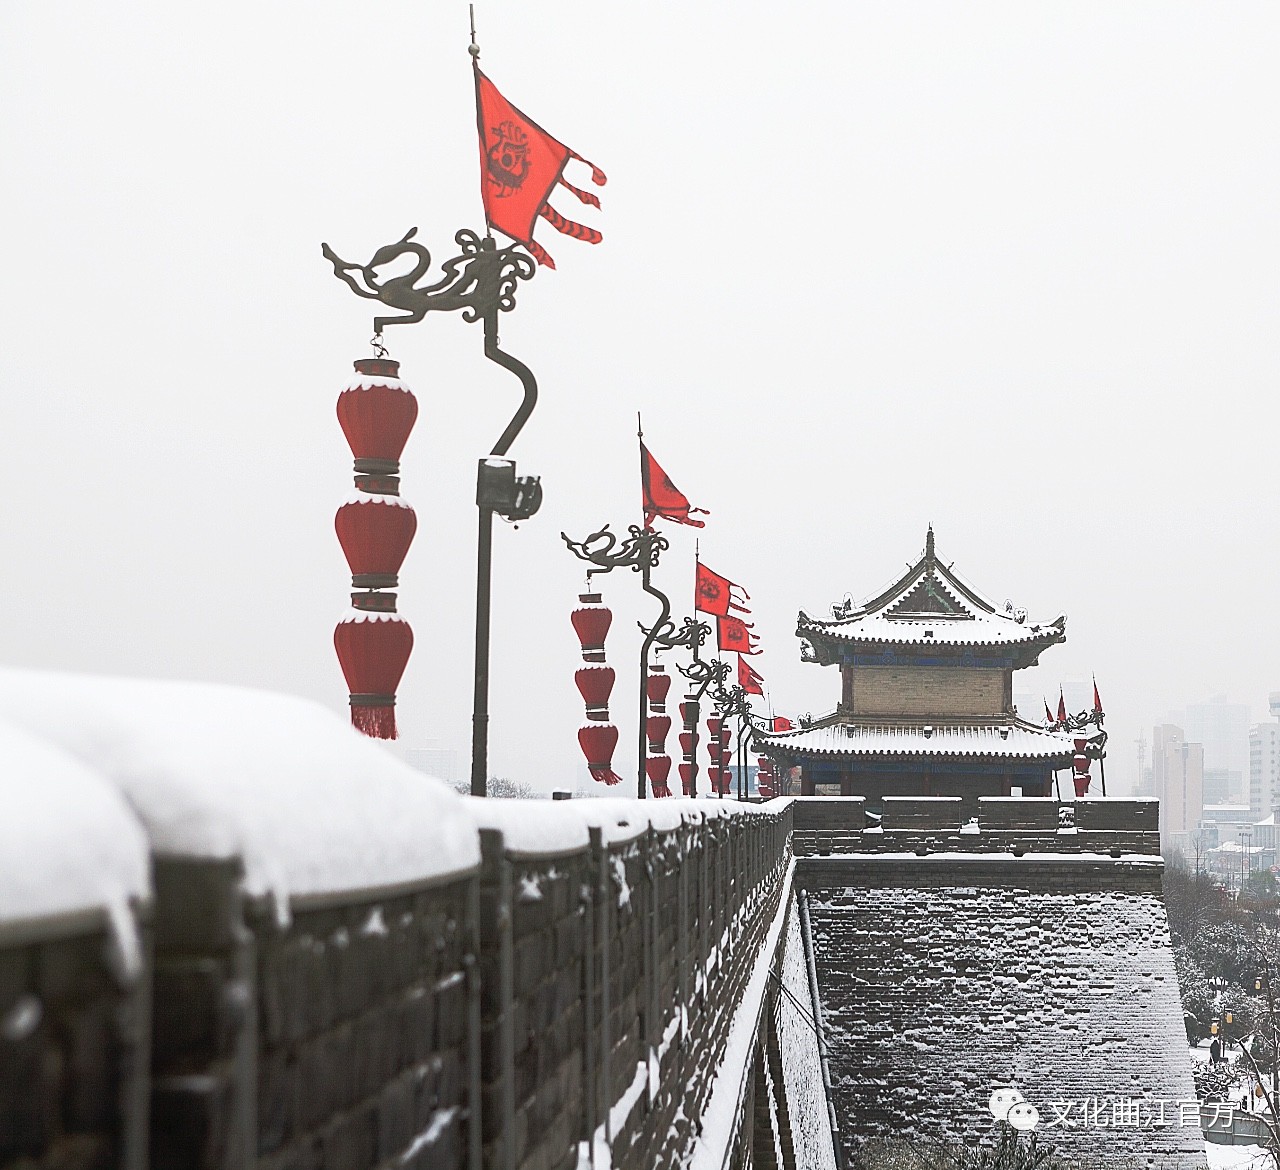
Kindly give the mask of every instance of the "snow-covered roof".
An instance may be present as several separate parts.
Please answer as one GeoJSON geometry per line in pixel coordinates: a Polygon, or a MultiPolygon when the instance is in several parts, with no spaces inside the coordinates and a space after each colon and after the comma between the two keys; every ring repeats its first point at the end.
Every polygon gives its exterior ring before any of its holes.
{"type": "Polygon", "coordinates": [[[1043,759],[1070,756],[1074,753],[1072,737],[1016,721],[997,725],[894,723],[838,723],[797,731],[755,735],[758,746],[802,754],[836,756],[902,755],[990,757],[1043,759]]]}
{"type": "Polygon", "coordinates": [[[76,757],[119,789],[142,822],[155,854],[208,859],[243,858],[247,893],[272,895],[283,918],[291,897],[345,892],[442,878],[469,870],[479,862],[478,836],[464,801],[441,783],[409,767],[380,745],[354,731],[345,719],[316,703],[287,695],[211,684],[94,677],[0,668],[0,716],[76,757]]]}
{"type": "Polygon", "coordinates": [[[119,792],[104,777],[75,757],[0,719],[0,931],[21,930],[39,920],[70,915],[101,914],[116,939],[125,970],[136,968],[139,956],[130,902],[150,899],[150,851],[144,830],[119,792]]]}
{"type": "Polygon", "coordinates": [[[935,556],[933,532],[929,528],[924,555],[885,591],[856,607],[850,602],[833,606],[831,619],[816,619],[801,611],[798,617],[797,636],[811,641],[828,639],[879,646],[903,645],[922,646],[1045,646],[1065,640],[1065,616],[1048,623],[1027,623],[1025,613],[1008,603],[1001,609],[968,585],[935,556]]]}

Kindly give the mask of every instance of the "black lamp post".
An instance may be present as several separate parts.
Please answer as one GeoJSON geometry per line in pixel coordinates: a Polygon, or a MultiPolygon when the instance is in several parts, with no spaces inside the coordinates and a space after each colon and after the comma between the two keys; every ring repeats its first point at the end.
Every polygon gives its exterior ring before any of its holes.
{"type": "Polygon", "coordinates": [[[655,645],[660,649],[690,648],[696,654],[711,632],[709,625],[687,617],[678,631],[671,619],[670,599],[652,584],[651,571],[658,564],[661,552],[670,548],[669,540],[655,530],[634,525],[629,526],[627,537],[620,540],[606,525],[581,541],[575,541],[562,531],[561,536],[568,548],[575,556],[593,566],[587,570],[587,577],[619,568],[628,568],[640,574],[643,590],[659,600],[661,607],[660,615],[651,628],[639,625],[644,637],[639,658],[639,709],[637,783],[637,798],[644,799],[647,794],[645,763],[647,751],[647,682],[650,654],[655,645]]]}
{"type": "Polygon", "coordinates": [[[441,264],[441,275],[431,283],[423,284],[431,267],[431,255],[423,245],[412,241],[417,229],[413,228],[398,242],[379,248],[367,264],[346,263],[325,243],[321,253],[332,263],[335,275],[358,295],[403,311],[403,315],[374,318],[374,350],[385,355],[382,337],[384,326],[421,322],[429,311],[460,311],[465,322],[483,321],[484,356],[517,376],[523,388],[523,399],[486,459],[479,460],[477,478],[478,523],[471,793],[476,796],[486,796],[487,766],[492,537],[492,520],[495,513],[513,521],[525,520],[537,512],[543,498],[539,477],[518,477],[515,462],[505,457],[537,404],[537,387],[534,375],[522,362],[499,348],[498,313],[514,310],[517,284],[532,278],[536,270],[534,259],[515,245],[499,248],[491,235],[483,238],[466,228],[458,231],[454,238],[462,253],[441,264]],[[380,279],[376,270],[407,254],[417,258],[408,274],[380,279]]]}

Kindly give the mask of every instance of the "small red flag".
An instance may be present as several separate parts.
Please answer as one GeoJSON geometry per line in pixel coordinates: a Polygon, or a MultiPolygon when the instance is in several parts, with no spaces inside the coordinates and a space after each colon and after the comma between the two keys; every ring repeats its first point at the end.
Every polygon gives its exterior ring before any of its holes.
{"type": "Polygon", "coordinates": [[[602,187],[607,180],[603,172],[557,140],[508,102],[477,66],[475,70],[477,118],[480,146],[483,202],[487,224],[525,245],[539,263],[554,269],[554,260],[531,238],[537,218],[541,217],[562,233],[590,243],[599,243],[603,237],[599,231],[565,219],[546,202],[558,183],[584,203],[599,208],[599,198],[564,181],[563,172],[570,158],[590,166],[593,183],[602,187]]]}
{"type": "Polygon", "coordinates": [[[704,528],[705,522],[691,518],[693,513],[709,515],[706,510],[691,507],[688,499],[675,486],[641,440],[642,500],[645,528],[651,528],[655,518],[659,516],[677,523],[704,528]]]}
{"type": "Polygon", "coordinates": [[[792,721],[788,718],[775,716],[772,721],[772,732],[782,732],[789,731],[793,729],[792,721]]]}
{"type": "Polygon", "coordinates": [[[700,562],[697,562],[696,573],[695,606],[697,610],[718,616],[727,616],[731,608],[742,613],[751,613],[748,608],[739,604],[732,591],[737,590],[744,600],[749,600],[749,595],[738,585],[727,578],[715,573],[700,562]]]}
{"type": "Polygon", "coordinates": [[[1067,713],[1064,696],[1060,686],[1060,698],[1058,708],[1058,721],[1064,723],[1067,721],[1067,713]]]}
{"type": "Polygon", "coordinates": [[[763,695],[763,678],[740,654],[738,661],[738,683],[746,693],[759,695],[763,695]]]}
{"type": "Polygon", "coordinates": [[[1052,726],[1055,721],[1053,714],[1047,703],[1047,700],[1044,700],[1046,723],[1048,726],[1052,726]]]}
{"type": "Polygon", "coordinates": [[[1093,681],[1093,709],[1095,714],[1102,714],[1103,709],[1095,678],[1093,681]]]}
{"type": "Polygon", "coordinates": [[[753,627],[738,618],[730,616],[717,617],[717,634],[719,650],[751,655],[758,653],[755,635],[750,632],[753,627]]]}

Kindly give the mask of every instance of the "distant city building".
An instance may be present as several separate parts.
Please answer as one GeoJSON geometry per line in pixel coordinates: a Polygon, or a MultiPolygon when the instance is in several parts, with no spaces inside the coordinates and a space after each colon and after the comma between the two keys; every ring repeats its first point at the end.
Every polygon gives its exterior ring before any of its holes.
{"type": "MultiPolygon", "coordinates": [[[[1206,765],[1204,773],[1204,797],[1206,804],[1231,804],[1245,795],[1244,774],[1231,769],[1210,767],[1207,762],[1209,758],[1207,745],[1205,751],[1206,765]]],[[[1246,732],[1244,743],[1248,749],[1248,737],[1246,732]]]]}
{"type": "Polygon", "coordinates": [[[1222,783],[1221,772],[1226,771],[1226,783],[1234,782],[1237,787],[1212,798],[1224,802],[1245,797],[1244,780],[1249,768],[1249,735],[1250,711],[1248,705],[1228,702],[1225,696],[1217,696],[1205,702],[1190,704],[1171,721],[1184,729],[1188,741],[1203,744],[1207,791],[1206,800],[1210,800],[1208,793],[1212,772],[1214,785],[1222,783]]]}
{"type": "Polygon", "coordinates": [[[407,749],[405,757],[408,764],[419,771],[454,786],[460,779],[458,754],[455,750],[433,745],[427,747],[407,749]]]}
{"type": "MultiPolygon", "coordinates": [[[[1280,811],[1280,722],[1255,724],[1248,732],[1249,764],[1249,803],[1257,819],[1280,811]]],[[[1275,719],[1280,720],[1280,692],[1272,692],[1269,701],[1270,711],[1275,719]]]]}
{"type": "Polygon", "coordinates": [[[1155,795],[1161,801],[1161,828],[1184,853],[1189,852],[1185,836],[1197,830],[1204,819],[1204,753],[1202,744],[1187,741],[1182,728],[1168,723],[1154,727],[1152,741],[1152,776],[1155,795]]]}

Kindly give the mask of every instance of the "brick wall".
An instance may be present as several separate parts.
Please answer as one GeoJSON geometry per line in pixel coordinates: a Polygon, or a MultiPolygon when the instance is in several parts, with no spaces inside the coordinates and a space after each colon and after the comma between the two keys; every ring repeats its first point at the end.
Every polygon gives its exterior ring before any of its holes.
{"type": "Polygon", "coordinates": [[[1194,1097],[1161,892],[1159,861],[936,857],[926,861],[847,857],[808,861],[798,873],[809,903],[842,1140],[850,1156],[868,1136],[947,1137],[970,1143],[991,1133],[987,1096],[997,1086],[1014,1085],[1038,1107],[1045,1122],[1056,1116],[1052,1103],[1142,1098],[1169,1102],[1173,1126],[1113,1128],[1040,1126],[1041,1139],[1086,1167],[1191,1167],[1203,1164],[1203,1143],[1198,1126],[1178,1126],[1176,1102],[1194,1097]]]}
{"type": "Polygon", "coordinates": [[[148,980],[124,977],[113,958],[111,938],[97,914],[25,923],[21,931],[0,924],[0,1167],[28,1170],[102,1170],[117,1166],[139,1170],[145,1164],[147,1004],[148,980]]]}
{"type": "Polygon", "coordinates": [[[932,717],[994,715],[1006,712],[1010,671],[997,669],[911,666],[859,666],[843,668],[852,676],[852,713],[858,716],[907,716],[932,717]]]}

